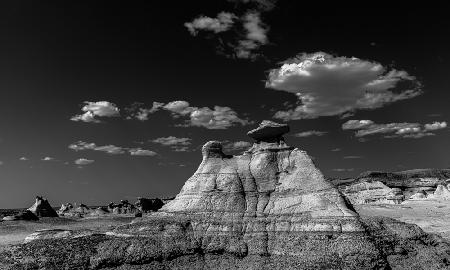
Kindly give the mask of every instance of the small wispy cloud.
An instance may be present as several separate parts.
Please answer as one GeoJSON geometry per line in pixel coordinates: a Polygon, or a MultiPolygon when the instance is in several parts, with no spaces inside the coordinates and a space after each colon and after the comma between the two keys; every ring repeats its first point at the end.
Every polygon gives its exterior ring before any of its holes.
{"type": "Polygon", "coordinates": [[[335,148],[333,149],[329,150],[333,152],[337,152],[341,151],[341,148],[335,148]]]}
{"type": "Polygon", "coordinates": [[[82,165],[87,165],[91,164],[95,162],[95,160],[91,160],[84,158],[81,158],[77,159],[73,162],[77,165],[84,166],[82,165]]]}
{"type": "Polygon", "coordinates": [[[349,172],[354,171],[354,168],[334,168],[336,169],[332,169],[332,171],[341,172],[349,172]]]}
{"type": "Polygon", "coordinates": [[[149,150],[138,148],[134,148],[129,150],[130,155],[135,156],[156,156],[157,154],[156,152],[149,150]]]}
{"type": "Polygon", "coordinates": [[[183,137],[184,138],[180,138],[173,136],[170,136],[166,137],[162,137],[152,140],[153,143],[156,143],[161,145],[170,147],[173,150],[177,152],[185,152],[189,151],[189,147],[187,146],[191,145],[191,140],[192,139],[183,137]]]}
{"type": "Polygon", "coordinates": [[[362,137],[371,135],[382,134],[384,135],[384,138],[416,138],[414,139],[436,135],[430,131],[433,131],[443,129],[447,127],[447,122],[435,122],[427,124],[422,125],[418,123],[410,123],[404,122],[400,123],[396,123],[378,124],[370,120],[349,120],[342,125],[342,130],[356,130],[355,135],[357,137],[362,137]]]}
{"type": "Polygon", "coordinates": [[[30,160],[26,157],[20,157],[19,160],[21,161],[25,161],[30,160]]]}
{"type": "Polygon", "coordinates": [[[230,29],[234,23],[237,18],[235,14],[227,12],[220,12],[216,18],[207,17],[202,15],[196,18],[191,22],[184,23],[184,25],[193,36],[197,35],[199,31],[210,31],[216,33],[224,32],[230,29]]]}
{"type": "Polygon", "coordinates": [[[47,156],[41,159],[43,161],[49,161],[56,160],[52,157],[47,156]]]}
{"type": "Polygon", "coordinates": [[[363,156],[351,155],[347,156],[342,157],[345,159],[359,159],[363,158],[363,156]]]}
{"type": "Polygon", "coordinates": [[[133,156],[153,156],[157,155],[157,153],[153,151],[145,149],[139,148],[131,148],[123,147],[112,145],[97,146],[95,143],[88,143],[83,141],[79,141],[77,142],[69,145],[68,148],[73,150],[76,151],[80,151],[89,150],[102,152],[113,155],[116,155],[128,153],[133,156]]]}
{"type": "Polygon", "coordinates": [[[102,122],[97,117],[116,117],[120,116],[119,110],[117,106],[111,102],[105,101],[99,101],[95,102],[85,101],[84,104],[85,104],[81,109],[84,113],[76,115],[71,118],[72,121],[79,121],[93,123],[98,123],[102,122]]]}
{"type": "Polygon", "coordinates": [[[292,136],[297,137],[303,137],[318,136],[322,136],[328,133],[328,132],[323,131],[309,130],[310,131],[306,131],[293,134],[292,136]]]}

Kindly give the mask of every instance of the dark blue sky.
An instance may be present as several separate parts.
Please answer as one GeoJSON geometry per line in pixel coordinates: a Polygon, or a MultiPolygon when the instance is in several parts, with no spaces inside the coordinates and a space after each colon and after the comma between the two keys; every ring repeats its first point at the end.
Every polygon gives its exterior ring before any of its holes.
{"type": "Polygon", "coordinates": [[[449,168],[449,129],[444,126],[449,114],[449,22],[442,6],[430,8],[411,4],[403,7],[383,6],[313,6],[281,0],[269,8],[259,5],[260,1],[243,4],[238,1],[143,2],[85,1],[10,1],[0,3],[0,208],[29,206],[37,194],[48,197],[53,204],[71,201],[92,204],[103,204],[125,198],[132,200],[138,196],[174,196],[201,161],[200,146],[208,140],[227,140],[230,149],[233,142],[250,141],[244,134],[265,119],[288,122],[293,133],[317,131],[286,137],[288,144],[308,151],[326,176],[352,176],[366,170],[400,170],[416,168],[449,168]],[[371,88],[349,90],[355,81],[360,82],[378,63],[384,70],[382,81],[393,81],[393,88],[386,88],[390,97],[399,97],[409,89],[415,88],[413,97],[387,102],[370,100],[368,106],[354,105],[356,91],[380,91],[371,88]],[[311,58],[316,51],[327,55],[328,67],[317,61],[308,71],[316,81],[297,75],[291,78],[279,76],[280,84],[265,87],[271,69],[279,69],[284,61],[302,53],[307,53],[292,62],[298,64],[311,58]],[[113,117],[94,116],[102,123],[69,120],[88,111],[81,111],[86,102],[107,101],[120,111],[113,117]],[[204,25],[197,18],[217,19],[220,12],[230,14],[232,24],[204,25]],[[135,118],[136,111],[127,111],[136,101],[142,103],[133,107],[150,110],[155,102],[160,102],[144,121],[135,118]],[[349,120],[371,120],[371,124],[346,130],[341,126],[349,120]],[[305,111],[281,119],[273,118],[277,111],[285,112],[296,109],[305,111]],[[303,100],[303,106],[296,96],[297,92],[310,94],[317,101],[303,100]],[[78,142],[92,143],[77,151],[68,147],[78,142]],[[104,146],[119,146],[119,153],[109,154],[104,146]],[[190,22],[197,27],[193,36],[184,24],[190,22]],[[190,106],[174,107],[172,101],[187,101],[190,106]],[[238,50],[250,53],[248,57],[237,56],[238,50]],[[358,135],[358,131],[373,132],[373,135],[358,135]],[[224,113],[222,107],[228,107],[231,112],[224,113]],[[143,155],[133,155],[139,149],[143,155]],[[204,122],[214,115],[212,122],[204,122]],[[392,70],[399,72],[389,77],[392,70]]]}

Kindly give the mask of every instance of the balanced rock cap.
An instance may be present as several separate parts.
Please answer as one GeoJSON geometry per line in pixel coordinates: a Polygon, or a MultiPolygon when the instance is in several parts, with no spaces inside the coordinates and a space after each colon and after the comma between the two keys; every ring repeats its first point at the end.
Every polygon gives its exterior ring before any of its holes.
{"type": "Polygon", "coordinates": [[[260,123],[259,127],[248,132],[247,135],[257,141],[272,141],[282,137],[282,135],[283,135],[289,132],[290,130],[289,126],[287,124],[283,124],[277,123],[269,120],[265,120],[260,123]]]}

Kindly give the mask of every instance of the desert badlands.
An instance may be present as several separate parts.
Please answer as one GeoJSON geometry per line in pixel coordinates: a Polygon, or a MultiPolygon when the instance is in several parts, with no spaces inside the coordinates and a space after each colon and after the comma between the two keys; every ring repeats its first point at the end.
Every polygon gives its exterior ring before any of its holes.
{"type": "Polygon", "coordinates": [[[197,170],[185,183],[178,195],[173,200],[141,199],[135,205],[126,201],[101,207],[92,208],[85,205],[64,204],[57,213],[43,197],[37,197],[34,205],[24,212],[4,216],[0,226],[0,269],[450,269],[450,219],[449,215],[450,193],[448,189],[450,170],[422,170],[393,173],[370,172],[353,179],[326,179],[306,152],[287,144],[283,136],[289,132],[289,126],[264,120],[257,128],[247,133],[254,141],[253,146],[240,155],[226,155],[219,141],[208,141],[202,148],[203,159],[197,170]]]}

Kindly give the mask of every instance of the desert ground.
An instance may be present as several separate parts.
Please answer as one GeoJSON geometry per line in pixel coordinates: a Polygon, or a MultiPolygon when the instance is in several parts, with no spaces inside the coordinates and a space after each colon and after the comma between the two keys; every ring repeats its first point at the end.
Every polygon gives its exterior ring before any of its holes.
{"type": "Polygon", "coordinates": [[[38,221],[6,221],[0,222],[0,248],[10,245],[23,243],[26,237],[36,231],[43,230],[89,230],[94,232],[103,233],[113,229],[115,227],[129,223],[134,219],[134,215],[126,215],[114,216],[93,217],[87,217],[78,219],[61,217],[55,218],[42,218],[38,221]]]}
{"type": "Polygon", "coordinates": [[[415,224],[421,227],[425,232],[432,233],[436,233],[450,241],[450,201],[426,200],[419,200],[415,201],[411,200],[400,204],[357,205],[355,208],[359,213],[360,215],[373,216],[381,216],[393,218],[403,222],[415,224]]]}

